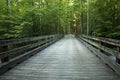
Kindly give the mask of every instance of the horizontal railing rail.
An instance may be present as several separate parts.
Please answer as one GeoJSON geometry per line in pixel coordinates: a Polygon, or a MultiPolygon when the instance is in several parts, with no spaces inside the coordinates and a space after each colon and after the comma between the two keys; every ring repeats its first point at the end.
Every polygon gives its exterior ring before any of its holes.
{"type": "Polygon", "coordinates": [[[119,74],[120,74],[120,64],[119,66],[120,62],[120,44],[119,40],[109,39],[110,38],[97,37],[89,36],[81,35],[77,35],[77,38],[81,41],[93,52],[101,59],[114,70],[119,74]],[[108,57],[112,56],[115,57],[115,60],[112,60],[108,57]]]}
{"type": "Polygon", "coordinates": [[[78,36],[82,38],[80,39],[82,39],[95,47],[96,47],[101,50],[116,57],[117,58],[117,62],[119,63],[118,59],[119,61],[120,59],[120,41],[118,40],[110,39],[108,38],[96,37],[91,36],[93,37],[90,36],[86,36],[82,35],[84,36],[78,36]],[[108,46],[104,45],[106,44],[110,45],[108,46]],[[108,47],[111,45],[112,47],[108,47]],[[114,46],[115,47],[113,47],[113,46],[114,46]]]}
{"type": "Polygon", "coordinates": [[[47,38],[53,37],[58,35],[49,35],[51,36],[47,35],[49,36],[44,36],[34,37],[24,38],[16,39],[4,40],[0,40],[0,46],[4,46],[16,44],[26,42],[38,40],[48,37],[47,38]]]}
{"type": "Polygon", "coordinates": [[[105,43],[115,46],[120,47],[120,40],[118,40],[107,38],[100,37],[88,36],[82,35],[82,37],[93,40],[105,43]]]}
{"type": "MultiPolygon", "coordinates": [[[[91,37],[89,36],[87,37],[87,36],[81,36],[81,38],[88,42],[92,45],[104,51],[107,53],[111,54],[112,55],[118,58],[118,59],[120,59],[120,53],[119,50],[117,50],[118,48],[120,48],[119,46],[120,42],[115,42],[115,39],[113,43],[113,40],[112,41],[106,41],[111,39],[106,38],[104,39],[104,38],[100,38],[100,37],[91,37]],[[110,45],[112,45],[116,47],[116,50],[113,49],[108,47],[107,47],[101,44],[101,42],[103,42],[110,45]],[[99,41],[99,44],[96,45],[94,41],[99,41]],[[90,40],[94,40],[94,41],[90,41],[90,40]],[[116,43],[118,43],[117,45],[116,43]],[[89,41],[88,40],[89,40],[89,41]],[[115,44],[116,44],[116,45],[115,44]]],[[[117,41],[117,40],[116,40],[117,41]]]]}
{"type": "Polygon", "coordinates": [[[55,42],[63,37],[63,35],[59,35],[55,34],[57,35],[50,35],[44,36],[34,37],[24,38],[16,39],[4,40],[0,40],[0,74],[1,74],[8,70],[10,68],[15,66],[13,65],[15,65],[23,61],[36,53],[45,48],[51,44],[55,42]]]}

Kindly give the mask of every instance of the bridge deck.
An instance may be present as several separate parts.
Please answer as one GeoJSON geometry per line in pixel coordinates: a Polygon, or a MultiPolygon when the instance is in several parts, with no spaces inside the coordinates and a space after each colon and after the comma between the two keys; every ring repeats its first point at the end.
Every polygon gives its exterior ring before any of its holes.
{"type": "Polygon", "coordinates": [[[120,80],[120,77],[115,73],[108,67],[104,64],[94,55],[86,48],[83,44],[73,37],[67,37],[57,42],[44,50],[33,56],[27,60],[10,70],[0,77],[0,80],[120,80]]]}

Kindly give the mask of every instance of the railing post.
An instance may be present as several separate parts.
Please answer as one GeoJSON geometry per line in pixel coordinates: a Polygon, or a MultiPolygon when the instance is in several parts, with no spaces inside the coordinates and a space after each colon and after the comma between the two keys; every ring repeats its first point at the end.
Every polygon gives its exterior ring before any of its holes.
{"type": "Polygon", "coordinates": [[[53,44],[54,40],[54,37],[55,35],[51,37],[51,41],[53,44]]]}
{"type": "Polygon", "coordinates": [[[48,36],[46,36],[45,43],[47,46],[47,40],[48,36]]]}
{"type": "Polygon", "coordinates": [[[51,35],[49,38],[49,42],[51,45],[52,42],[51,35]]]}
{"type": "MultiPolygon", "coordinates": [[[[103,45],[103,42],[98,42],[100,43],[100,47],[104,46],[103,45]]],[[[103,49],[102,51],[101,49],[100,52],[104,53],[103,49]]]]}
{"type": "MultiPolygon", "coordinates": [[[[119,53],[117,58],[116,56],[116,62],[120,64],[120,55],[119,53]]],[[[120,48],[118,47],[117,46],[117,51],[119,51],[120,53],[120,48]]]]}
{"type": "Polygon", "coordinates": [[[51,40],[52,41],[50,36],[49,40],[50,42],[49,42],[51,45],[51,40]]]}
{"type": "MultiPolygon", "coordinates": [[[[8,62],[9,60],[9,56],[5,56],[7,57],[2,57],[1,59],[1,63],[8,62]]],[[[8,50],[8,46],[4,46],[2,47],[1,48],[2,53],[3,52],[8,50]]]]}
{"type": "Polygon", "coordinates": [[[58,38],[58,35],[56,35],[56,39],[55,40],[59,39],[58,38]]]}
{"type": "Polygon", "coordinates": [[[55,39],[55,36],[53,36],[53,43],[55,39]]]}

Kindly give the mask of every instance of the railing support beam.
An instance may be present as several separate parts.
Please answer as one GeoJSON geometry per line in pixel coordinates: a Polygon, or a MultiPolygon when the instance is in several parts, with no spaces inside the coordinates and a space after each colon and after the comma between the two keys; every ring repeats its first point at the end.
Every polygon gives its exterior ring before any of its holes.
{"type": "MultiPolygon", "coordinates": [[[[120,55],[119,53],[117,58],[116,56],[116,62],[120,64],[120,55]]],[[[120,48],[118,47],[117,46],[117,51],[119,51],[120,53],[120,48]]]]}
{"type": "MultiPolygon", "coordinates": [[[[1,63],[8,62],[9,60],[9,56],[4,56],[6,57],[1,58],[1,63]]],[[[1,47],[2,52],[7,51],[8,50],[8,46],[5,46],[1,47]]]]}

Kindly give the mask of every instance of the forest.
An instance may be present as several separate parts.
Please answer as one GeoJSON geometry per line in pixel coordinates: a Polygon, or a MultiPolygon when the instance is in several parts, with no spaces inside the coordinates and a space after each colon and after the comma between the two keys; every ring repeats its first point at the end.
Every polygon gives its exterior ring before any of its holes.
{"type": "Polygon", "coordinates": [[[93,36],[106,37],[111,38],[120,39],[120,0],[0,0],[0,39],[5,39],[18,38],[29,37],[45,35],[56,34],[70,34],[68,33],[74,34],[89,35],[93,36]]]}

